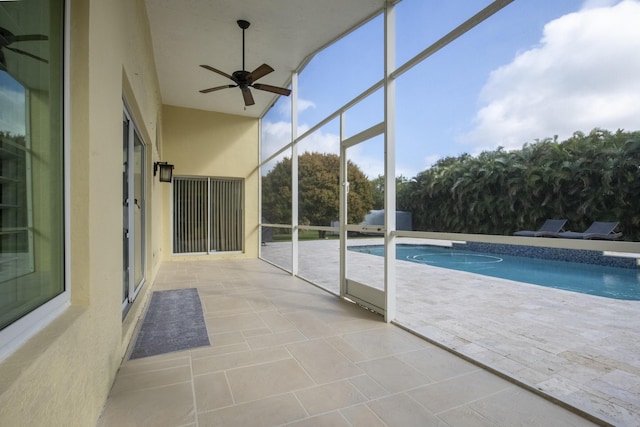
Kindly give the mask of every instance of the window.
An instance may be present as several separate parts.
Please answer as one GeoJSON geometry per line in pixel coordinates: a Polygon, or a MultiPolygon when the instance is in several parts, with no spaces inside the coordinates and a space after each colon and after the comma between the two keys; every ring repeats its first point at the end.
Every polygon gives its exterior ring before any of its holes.
{"type": "Polygon", "coordinates": [[[65,240],[64,213],[63,38],[64,4],[62,0],[26,0],[18,2],[0,2],[0,337],[0,341],[7,342],[25,336],[39,320],[49,315],[38,309],[60,296],[65,294],[64,244],[65,240]]]}
{"type": "Polygon", "coordinates": [[[192,177],[174,177],[173,184],[173,253],[201,253],[243,251],[243,180],[230,178],[192,177]]]}

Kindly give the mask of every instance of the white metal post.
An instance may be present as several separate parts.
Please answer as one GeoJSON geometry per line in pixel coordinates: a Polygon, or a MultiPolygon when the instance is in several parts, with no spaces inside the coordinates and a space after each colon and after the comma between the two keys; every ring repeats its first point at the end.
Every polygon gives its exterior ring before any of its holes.
{"type": "MultiPolygon", "coordinates": [[[[298,178],[298,154],[297,143],[292,143],[291,156],[292,202],[292,215],[291,219],[292,223],[292,273],[294,276],[298,274],[298,219],[298,191],[299,187],[298,178]]],[[[294,72],[292,75],[291,121],[291,137],[293,142],[297,138],[298,118],[297,100],[298,90],[298,73],[294,72]]]]}
{"type": "Polygon", "coordinates": [[[339,271],[340,295],[343,298],[346,294],[346,283],[347,261],[346,251],[347,249],[347,232],[346,228],[347,222],[347,209],[348,185],[346,148],[343,144],[344,136],[344,113],[340,113],[340,155],[339,162],[340,166],[339,171],[340,192],[339,197],[339,237],[340,241],[339,262],[340,267],[339,271]]]}
{"type": "Polygon", "coordinates": [[[396,306],[396,273],[395,269],[396,259],[396,243],[395,239],[396,223],[396,194],[395,165],[396,161],[395,134],[395,80],[390,77],[395,68],[395,8],[392,0],[387,0],[385,10],[384,50],[385,54],[384,75],[384,83],[385,143],[385,196],[384,200],[385,242],[384,274],[385,300],[385,321],[390,322],[395,318],[396,306]]]}

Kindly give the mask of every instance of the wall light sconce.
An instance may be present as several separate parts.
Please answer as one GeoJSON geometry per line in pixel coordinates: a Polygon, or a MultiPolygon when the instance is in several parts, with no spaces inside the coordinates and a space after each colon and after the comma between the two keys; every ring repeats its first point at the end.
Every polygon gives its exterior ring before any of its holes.
{"type": "Polygon", "coordinates": [[[155,177],[159,169],[160,174],[159,179],[160,182],[172,182],[172,173],[174,166],[165,162],[154,162],[153,175],[155,177]]]}

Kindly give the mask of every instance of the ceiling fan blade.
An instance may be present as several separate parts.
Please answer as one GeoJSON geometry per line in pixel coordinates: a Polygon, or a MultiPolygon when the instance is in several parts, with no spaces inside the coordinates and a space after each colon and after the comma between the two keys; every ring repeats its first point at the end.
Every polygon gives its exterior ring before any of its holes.
{"type": "Polygon", "coordinates": [[[222,85],[224,86],[220,86],[202,90],[198,91],[201,93],[208,93],[219,90],[229,88],[233,88],[238,86],[234,85],[222,85]]]}
{"type": "Polygon", "coordinates": [[[264,76],[274,71],[274,69],[268,65],[266,64],[262,64],[257,68],[249,74],[250,80],[254,82],[264,76]]]}
{"type": "Polygon", "coordinates": [[[289,96],[291,92],[291,90],[285,88],[277,87],[269,85],[256,83],[252,86],[256,89],[270,92],[275,93],[280,95],[289,96]]]}
{"type": "Polygon", "coordinates": [[[30,53],[22,50],[20,49],[14,48],[7,46],[5,46],[5,48],[19,54],[25,55],[32,58],[40,61],[45,63],[49,63],[48,62],[47,60],[30,53]]]}
{"type": "Polygon", "coordinates": [[[221,75],[235,82],[235,83],[239,83],[238,82],[235,78],[228,74],[224,72],[207,65],[200,65],[201,67],[213,72],[221,75]]]}
{"type": "Polygon", "coordinates": [[[15,42],[26,41],[37,41],[48,40],[48,36],[44,35],[37,34],[33,35],[22,35],[14,36],[14,40],[15,42]]]}
{"type": "Polygon", "coordinates": [[[241,88],[243,97],[244,99],[245,106],[248,106],[256,104],[255,103],[249,87],[243,87],[245,88],[241,88]]]}

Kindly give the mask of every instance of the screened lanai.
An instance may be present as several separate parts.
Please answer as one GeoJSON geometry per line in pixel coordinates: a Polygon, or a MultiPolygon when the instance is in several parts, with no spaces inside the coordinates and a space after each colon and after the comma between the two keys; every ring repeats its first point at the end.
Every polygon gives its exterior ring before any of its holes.
{"type": "MultiPolygon", "coordinates": [[[[0,256],[0,425],[8,425],[198,425],[359,425],[494,424],[638,425],[640,405],[638,262],[640,233],[639,124],[638,0],[497,1],[481,0],[248,0],[235,2],[211,0],[0,0],[0,256]],[[181,295],[201,308],[192,311],[211,345],[136,359],[130,357],[157,291],[181,295]],[[572,271],[576,276],[560,290],[537,280],[544,275],[572,271]],[[515,232],[533,233],[551,218],[564,224],[547,237],[520,237],[515,232]],[[599,240],[577,238],[593,224],[613,225],[599,240]],[[514,277],[488,276],[515,258],[514,277]],[[443,267],[445,261],[476,268],[465,272],[443,267]]],[[[161,310],[165,318],[190,319],[186,310],[161,310]]]]}
{"type": "Polygon", "coordinates": [[[327,291],[368,308],[392,322],[585,411],[624,423],[636,419],[640,401],[626,393],[640,384],[628,357],[636,349],[636,301],[586,295],[574,287],[570,292],[524,283],[526,279],[503,280],[443,269],[434,261],[417,262],[397,256],[398,247],[502,247],[503,254],[530,253],[604,254],[605,260],[620,259],[635,272],[639,253],[634,196],[626,190],[638,187],[634,176],[638,163],[638,123],[623,106],[630,93],[638,93],[636,83],[617,85],[612,79],[634,45],[623,28],[632,29],[627,13],[637,13],[638,2],[617,2],[607,5],[584,2],[536,5],[530,2],[476,2],[428,3],[403,1],[391,6],[315,55],[292,74],[292,97],[279,99],[261,120],[261,258],[327,291]],[[624,239],[594,240],[556,238],[536,239],[511,236],[516,230],[535,229],[549,218],[568,218],[565,230],[584,230],[594,221],[616,221],[624,239]],[[384,220],[368,224],[365,216],[372,211],[382,212],[384,220]],[[412,214],[411,229],[397,227],[399,217],[412,214]],[[372,248],[354,252],[355,246],[372,248]]]}

